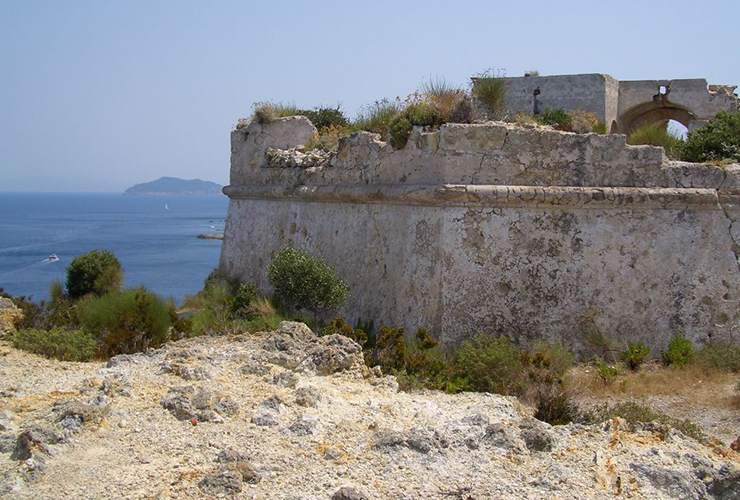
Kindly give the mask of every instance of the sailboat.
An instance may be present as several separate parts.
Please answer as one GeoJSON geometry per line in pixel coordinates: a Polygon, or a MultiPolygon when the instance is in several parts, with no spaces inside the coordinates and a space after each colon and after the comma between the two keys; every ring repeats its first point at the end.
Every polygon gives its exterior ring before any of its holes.
{"type": "Polygon", "coordinates": [[[165,204],[165,210],[169,210],[169,208],[168,204],[165,204]]]}

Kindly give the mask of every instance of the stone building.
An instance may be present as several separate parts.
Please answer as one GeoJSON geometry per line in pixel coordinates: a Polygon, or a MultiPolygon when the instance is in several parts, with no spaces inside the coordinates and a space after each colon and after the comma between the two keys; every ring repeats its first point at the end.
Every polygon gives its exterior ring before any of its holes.
{"type": "Polygon", "coordinates": [[[691,130],[700,126],[721,111],[733,112],[738,110],[738,97],[735,93],[736,86],[720,85],[708,85],[705,79],[652,80],[636,81],[619,81],[606,74],[584,74],[576,75],[533,76],[506,78],[506,105],[509,113],[514,116],[521,111],[527,114],[538,114],[548,108],[562,108],[569,111],[582,110],[595,114],[598,119],[607,125],[607,130],[613,133],[626,133],[646,123],[676,120],[691,130]]]}

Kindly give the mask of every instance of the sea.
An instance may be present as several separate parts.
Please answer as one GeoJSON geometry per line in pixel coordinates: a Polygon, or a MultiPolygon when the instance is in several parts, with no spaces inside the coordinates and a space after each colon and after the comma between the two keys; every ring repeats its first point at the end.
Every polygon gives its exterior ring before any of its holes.
{"type": "Polygon", "coordinates": [[[218,234],[224,231],[228,200],[226,196],[135,196],[116,193],[20,193],[0,192],[0,287],[12,295],[32,296],[35,301],[48,299],[50,285],[55,280],[65,281],[65,269],[74,257],[96,249],[110,249],[122,263],[125,287],[143,286],[164,298],[173,298],[179,305],[185,296],[197,293],[202,288],[204,279],[219,262],[221,241],[196,238],[201,233],[218,234]],[[59,260],[49,259],[54,253],[59,260]]]}

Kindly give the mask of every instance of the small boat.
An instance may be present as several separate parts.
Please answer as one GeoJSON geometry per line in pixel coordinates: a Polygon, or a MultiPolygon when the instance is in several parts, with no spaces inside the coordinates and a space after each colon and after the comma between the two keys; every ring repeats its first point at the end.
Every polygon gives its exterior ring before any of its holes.
{"type": "Polygon", "coordinates": [[[167,210],[168,210],[170,209],[168,205],[169,204],[165,204],[165,207],[163,207],[167,210]]]}
{"type": "Polygon", "coordinates": [[[59,260],[58,256],[56,254],[52,253],[47,259],[47,261],[51,262],[55,262],[59,260]]]}

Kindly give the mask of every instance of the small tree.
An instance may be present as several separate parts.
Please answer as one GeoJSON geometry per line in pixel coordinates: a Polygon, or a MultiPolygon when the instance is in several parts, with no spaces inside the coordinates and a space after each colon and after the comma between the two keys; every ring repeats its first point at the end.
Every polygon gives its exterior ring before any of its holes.
{"type": "Polygon", "coordinates": [[[297,310],[306,309],[313,312],[315,318],[320,310],[337,310],[347,299],[348,291],[346,282],[337,276],[333,268],[320,259],[312,257],[306,253],[289,246],[277,252],[270,265],[268,272],[268,278],[274,289],[276,297],[286,306],[297,310]]]}
{"type": "Polygon", "coordinates": [[[69,298],[76,299],[89,294],[100,296],[108,292],[121,290],[123,278],[122,266],[120,262],[110,250],[94,250],[86,254],[74,258],[67,268],[66,291],[69,298]]]}

